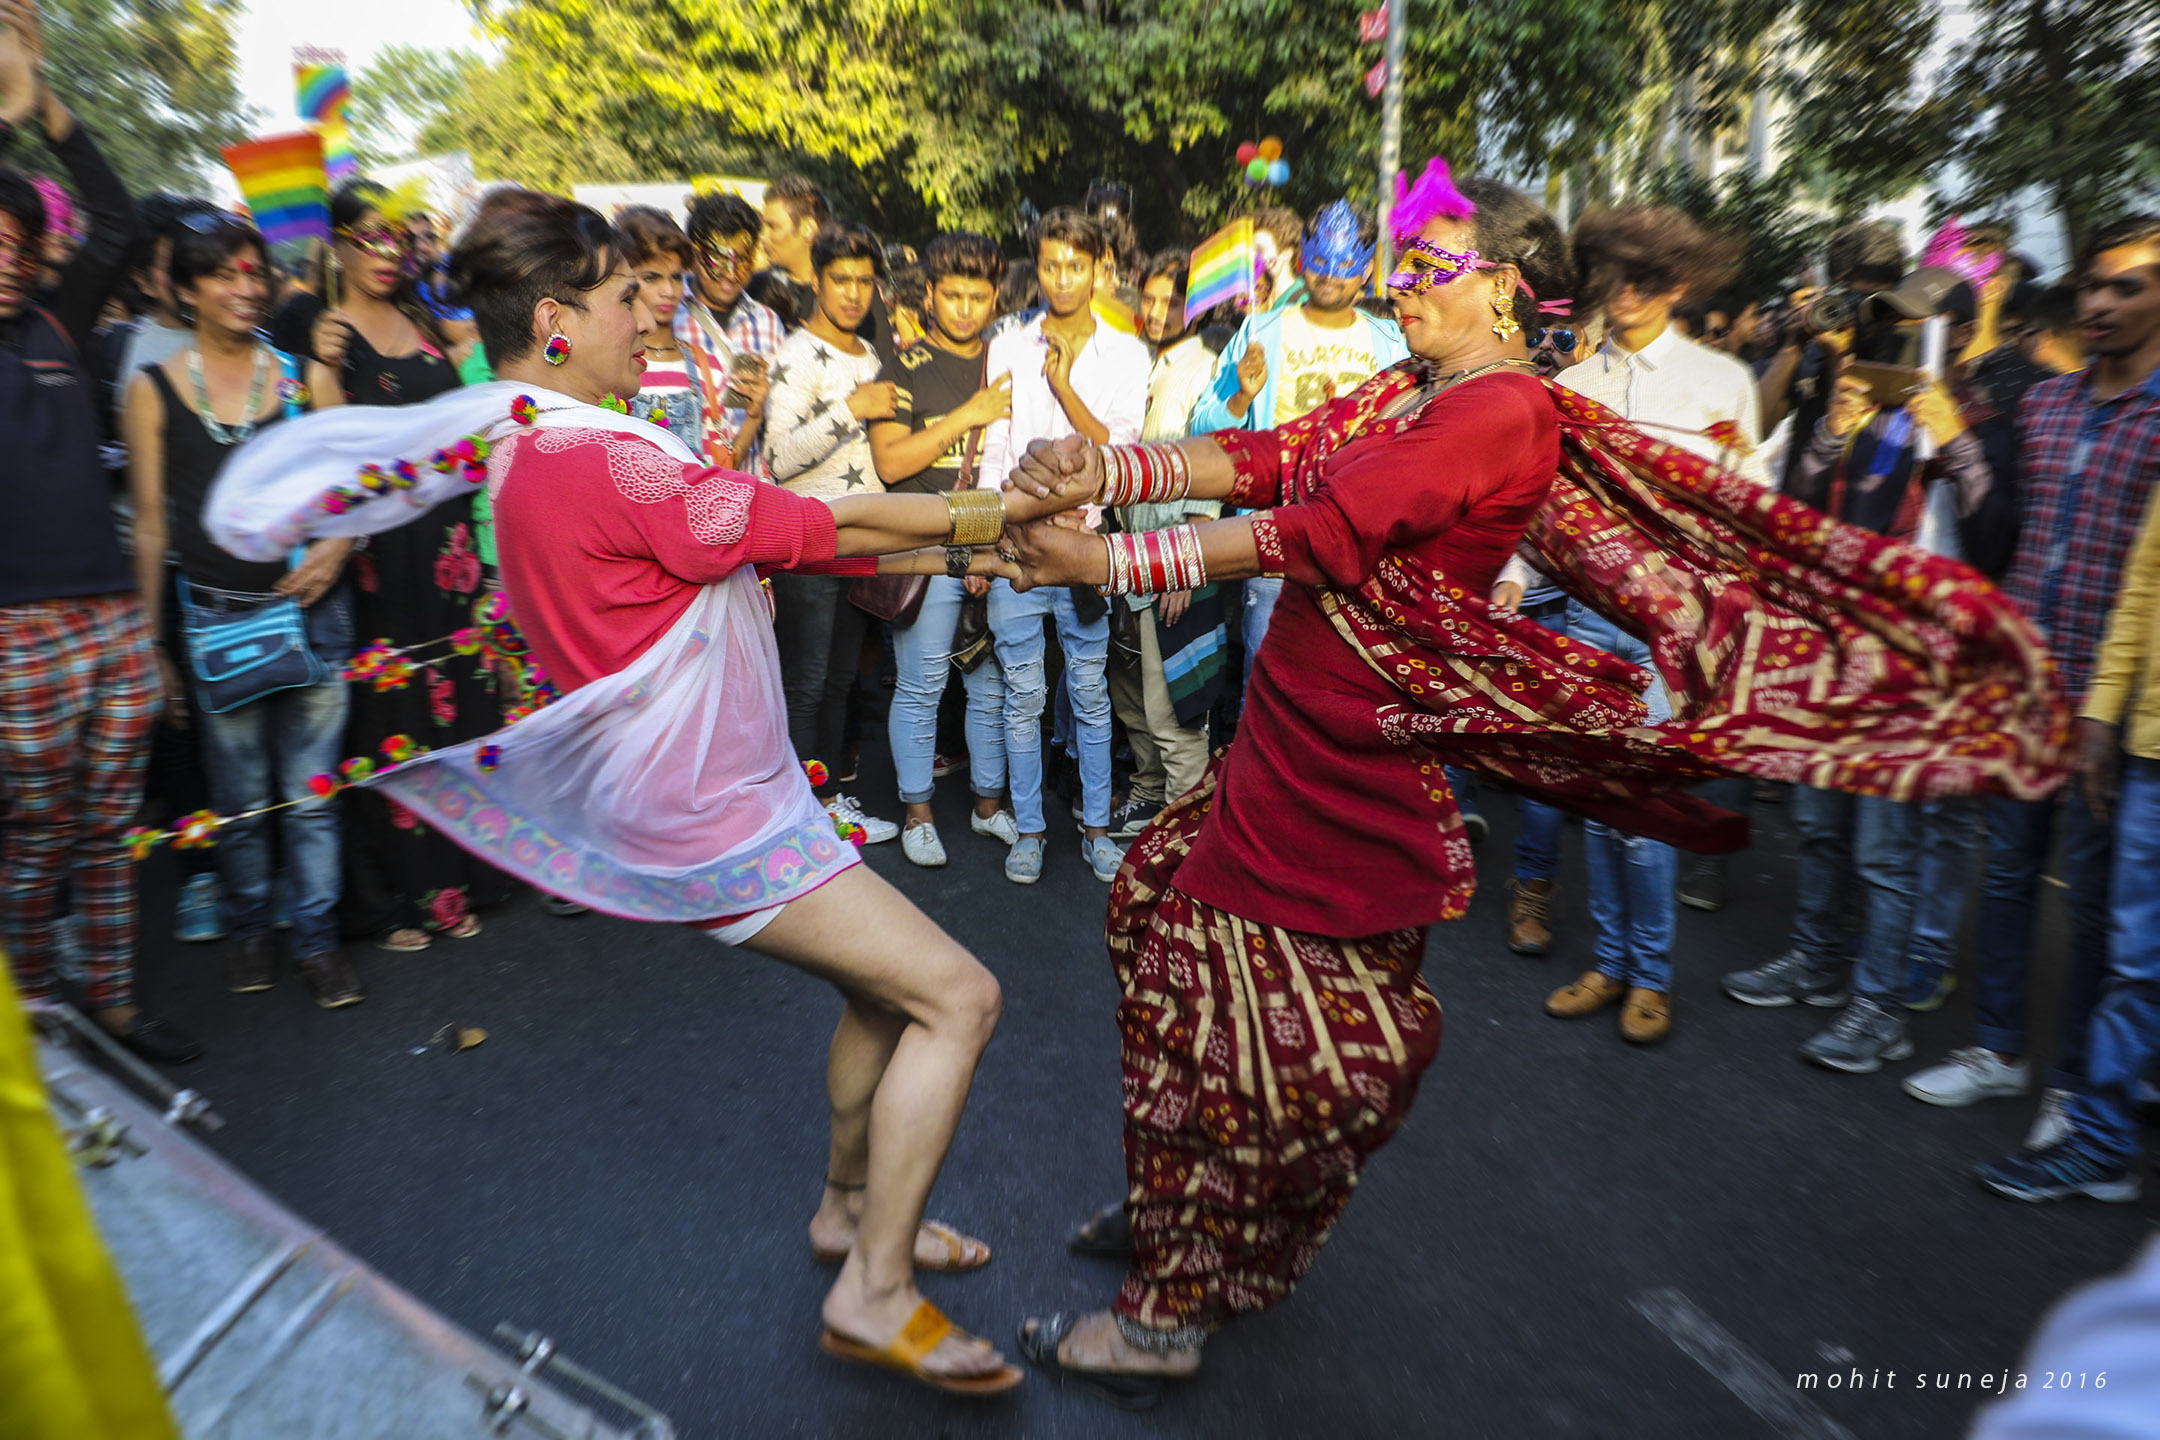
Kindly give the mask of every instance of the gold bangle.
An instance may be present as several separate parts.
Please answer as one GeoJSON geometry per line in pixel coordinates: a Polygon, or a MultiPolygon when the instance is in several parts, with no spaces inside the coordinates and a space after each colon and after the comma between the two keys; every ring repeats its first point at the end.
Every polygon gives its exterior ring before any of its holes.
{"type": "Polygon", "coordinates": [[[944,493],[950,524],[945,544],[961,546],[987,545],[998,539],[1004,528],[1004,499],[1001,491],[979,490],[958,490],[944,493]]]}

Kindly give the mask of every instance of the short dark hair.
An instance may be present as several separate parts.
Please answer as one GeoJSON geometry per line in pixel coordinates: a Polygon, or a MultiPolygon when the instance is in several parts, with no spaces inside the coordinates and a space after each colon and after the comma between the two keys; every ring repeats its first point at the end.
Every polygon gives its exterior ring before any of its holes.
{"type": "Polygon", "coordinates": [[[996,244],[986,236],[972,232],[945,232],[934,238],[924,252],[922,263],[932,287],[942,278],[963,277],[988,281],[995,288],[1001,286],[1008,269],[1008,262],[996,244]]]}
{"type": "Polygon", "coordinates": [[[1050,241],[1058,241],[1093,259],[1099,260],[1106,250],[1107,240],[1102,226],[1079,209],[1062,205],[1047,212],[1037,223],[1030,238],[1029,251],[1031,259],[1039,259],[1043,243],[1050,241]]]}
{"type": "Polygon", "coordinates": [[[269,247],[263,235],[253,225],[225,212],[197,212],[196,224],[175,226],[168,274],[175,291],[217,271],[243,250],[254,249],[267,272],[269,264],[269,247]]]}
{"type": "Polygon", "coordinates": [[[1645,205],[1596,211],[1578,221],[1570,238],[1586,290],[1602,303],[1630,284],[1651,295],[1682,288],[1684,301],[1706,298],[1723,286],[1737,269],[1737,247],[1675,207],[1645,205]]]}
{"type": "Polygon", "coordinates": [[[898,266],[891,271],[889,283],[892,304],[897,307],[904,307],[919,314],[926,310],[929,302],[931,282],[925,267],[918,262],[898,266]]]}
{"type": "Polygon", "coordinates": [[[650,206],[634,205],[623,208],[615,217],[614,226],[630,247],[624,258],[634,266],[662,255],[673,255],[686,267],[693,262],[693,247],[684,232],[666,212],[650,206]]]}
{"type": "Polygon", "coordinates": [[[31,177],[12,166],[0,165],[0,212],[14,217],[23,229],[26,248],[34,249],[42,239],[48,223],[47,208],[31,177]]]}
{"type": "Polygon", "coordinates": [[[828,266],[842,259],[865,259],[871,262],[875,274],[881,279],[886,275],[884,248],[878,236],[866,226],[840,223],[826,223],[812,241],[810,256],[813,270],[821,274],[828,266]]]}
{"type": "Polygon", "coordinates": [[[820,188],[808,178],[798,173],[790,173],[777,178],[768,185],[765,195],[766,201],[779,200],[785,205],[789,214],[798,225],[804,220],[814,218],[821,230],[831,221],[830,205],[820,188]]]}
{"type": "Polygon", "coordinates": [[[2160,216],[2138,213],[2117,218],[2096,230],[2081,254],[2079,262],[2081,269],[2105,251],[2140,244],[2160,244],[2160,216]]]}
{"type": "MultiPolygon", "coordinates": [[[[1518,289],[1513,299],[1516,321],[1527,333],[1539,330],[1538,304],[1563,298],[1581,300],[1584,292],[1570,239],[1550,213],[1521,190],[1491,177],[1475,176],[1461,182],[1457,189],[1476,207],[1473,232],[1480,257],[1496,265],[1514,265],[1537,298],[1518,289]]],[[[1575,313],[1586,313],[1579,302],[1575,313]]]]}
{"type": "Polygon", "coordinates": [[[1041,294],[1033,258],[1012,262],[998,288],[997,305],[1000,316],[1022,314],[1041,302],[1041,294]]]}
{"type": "Polygon", "coordinates": [[[745,234],[755,241],[763,231],[763,219],[759,212],[739,195],[731,193],[707,193],[695,197],[690,203],[687,214],[687,235],[693,245],[701,245],[718,236],[745,234]]]}
{"type": "Polygon", "coordinates": [[[1889,221],[1863,221],[1844,227],[1831,236],[1826,246],[1829,279],[1834,282],[1850,280],[1863,287],[1886,288],[1896,285],[1906,272],[1906,257],[1898,226],[1889,221]]]}
{"type": "Polygon", "coordinates": [[[1180,293],[1187,291],[1190,259],[1186,250],[1172,248],[1160,251],[1146,259],[1135,281],[1136,286],[1142,289],[1153,280],[1166,275],[1172,278],[1175,292],[1180,293]]]}
{"type": "Polygon", "coordinates": [[[2051,333],[2066,334],[2079,328],[2076,285],[2067,282],[2046,286],[2027,281],[2018,286],[2005,306],[2005,317],[2051,333]]]}
{"type": "Polygon", "coordinates": [[[772,312],[784,329],[793,329],[805,317],[797,316],[793,291],[784,273],[771,270],[761,270],[752,275],[744,286],[744,294],[772,312]]]}
{"type": "Polygon", "coordinates": [[[552,298],[563,304],[584,309],[584,295],[603,284],[632,246],[599,212],[569,199],[528,190],[492,194],[451,255],[448,275],[452,294],[471,309],[489,358],[497,366],[522,358],[534,348],[533,311],[541,299],[552,298]]]}

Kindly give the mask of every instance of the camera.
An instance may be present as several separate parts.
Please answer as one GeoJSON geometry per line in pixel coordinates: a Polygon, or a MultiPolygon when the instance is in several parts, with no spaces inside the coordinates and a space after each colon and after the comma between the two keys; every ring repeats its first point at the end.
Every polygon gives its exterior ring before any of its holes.
{"type": "Polygon", "coordinates": [[[1824,289],[1800,308],[1797,316],[1798,324],[1807,334],[1817,336],[1850,328],[1855,324],[1862,296],[1859,292],[1845,286],[1832,286],[1824,289]]]}

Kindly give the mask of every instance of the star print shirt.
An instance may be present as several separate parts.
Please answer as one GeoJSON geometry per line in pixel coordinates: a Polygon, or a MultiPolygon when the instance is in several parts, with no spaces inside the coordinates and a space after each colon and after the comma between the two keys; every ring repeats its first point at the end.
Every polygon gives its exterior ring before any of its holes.
{"type": "Polygon", "coordinates": [[[874,348],[865,343],[857,354],[849,354],[804,328],[791,332],[774,357],[766,414],[766,448],[772,479],[797,494],[828,500],[855,493],[882,493],[863,422],[852,413],[847,401],[858,386],[876,379],[882,362],[874,348]]]}

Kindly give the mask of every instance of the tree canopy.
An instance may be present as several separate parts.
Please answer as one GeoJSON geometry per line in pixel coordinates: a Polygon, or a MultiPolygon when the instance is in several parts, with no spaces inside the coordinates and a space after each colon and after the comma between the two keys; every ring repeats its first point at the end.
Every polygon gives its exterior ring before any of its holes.
{"type": "MultiPolygon", "coordinates": [[[[1357,37],[1357,0],[475,0],[498,56],[456,71],[460,85],[433,86],[436,70],[408,63],[378,91],[431,141],[471,150],[477,173],[545,185],[799,168],[825,184],[845,210],[899,234],[962,225],[1010,239],[1024,211],[1076,198],[1097,175],[1133,184],[1148,243],[1189,243],[1250,197],[1309,209],[1336,194],[1374,199],[1379,109],[1361,83],[1381,51],[1357,37]],[[1280,136],[1292,174],[1282,188],[1251,197],[1233,163],[1238,142],[1280,136]]],[[[1566,180],[1591,202],[1653,193],[1655,178],[1709,137],[1744,126],[1753,106],[1779,101],[1787,163],[1774,186],[1846,213],[1941,178],[1945,160],[1960,156],[1983,204],[2047,178],[2066,147],[2091,162],[2049,189],[2080,214],[2120,194],[2152,160],[2151,142],[2126,117],[2153,113],[2152,25],[2160,0],[1977,0],[1983,32],[1937,87],[1919,82],[1941,18],[1938,0],[1410,0],[1405,96],[1406,165],[1432,152],[1536,186],[1566,180]]],[[[1710,205],[1729,216],[1769,203],[1772,177],[1756,177],[1710,205]]]]}
{"type": "Polygon", "coordinates": [[[200,190],[206,172],[219,163],[217,151],[248,133],[233,44],[233,27],[245,0],[47,0],[41,5],[49,81],[63,100],[95,133],[108,158],[133,190],[200,190]]]}

